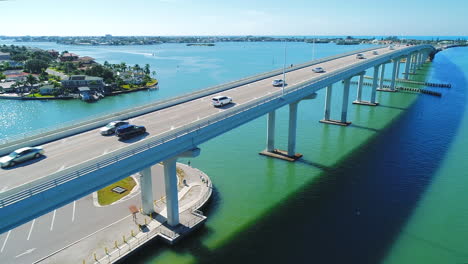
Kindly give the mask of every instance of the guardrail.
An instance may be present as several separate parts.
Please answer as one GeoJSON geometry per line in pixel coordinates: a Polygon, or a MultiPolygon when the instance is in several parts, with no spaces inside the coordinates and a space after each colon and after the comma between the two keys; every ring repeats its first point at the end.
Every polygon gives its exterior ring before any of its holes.
{"type": "MultiPolygon", "coordinates": [[[[9,145],[14,145],[19,141],[24,142],[24,139],[31,138],[39,138],[48,136],[51,134],[56,134],[71,129],[84,127],[84,131],[102,126],[102,122],[109,122],[118,119],[125,119],[165,108],[192,100],[229,89],[274,76],[282,73],[282,68],[265,73],[263,73],[238,80],[215,86],[198,91],[179,96],[172,98],[141,106],[135,107],[129,110],[124,110],[116,113],[104,115],[101,114],[85,118],[85,119],[61,123],[60,125],[44,129],[40,129],[30,132],[17,135],[16,136],[4,139],[0,139],[0,149],[7,147],[9,145]]],[[[296,65],[292,67],[287,68],[285,72],[288,72],[332,60],[355,54],[381,48],[381,46],[363,49],[323,58],[296,65]]]]}
{"type": "MultiPolygon", "coordinates": [[[[215,123],[226,119],[284,96],[279,91],[266,97],[259,98],[241,106],[237,106],[217,114],[207,119],[203,119],[183,126],[167,132],[159,136],[152,137],[124,149],[121,149],[108,153],[97,158],[74,166],[42,178],[34,182],[26,184],[0,194],[0,208],[7,206],[26,198],[54,187],[120,161],[147,150],[155,147],[182,136],[196,131],[215,123]]],[[[325,79],[334,77],[342,74],[351,69],[357,67],[353,64],[331,73],[325,74],[309,82],[290,87],[285,90],[285,95],[293,93],[308,87],[325,79]]],[[[433,47],[429,45],[412,46],[412,47],[402,50],[396,50],[385,56],[391,57],[390,55],[397,54],[400,56],[408,52],[412,52],[420,49],[433,47]]],[[[378,60],[382,60],[381,56],[368,59],[357,65],[370,64],[378,60]]]]}

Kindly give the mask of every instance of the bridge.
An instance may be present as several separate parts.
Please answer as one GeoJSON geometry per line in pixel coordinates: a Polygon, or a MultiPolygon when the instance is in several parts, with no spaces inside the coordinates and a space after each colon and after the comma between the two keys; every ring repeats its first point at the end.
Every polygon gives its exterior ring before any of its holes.
{"type": "Polygon", "coordinates": [[[150,166],[159,163],[163,163],[167,206],[167,222],[171,227],[179,224],[179,209],[177,195],[176,161],[180,157],[194,157],[200,154],[199,145],[211,139],[259,117],[267,115],[266,149],[261,154],[293,161],[300,157],[296,152],[296,135],[297,109],[300,101],[315,98],[317,90],[326,89],[323,124],[345,126],[351,124],[347,117],[351,78],[358,76],[357,97],[353,103],[376,107],[376,91],[396,92],[396,79],[400,76],[402,60],[406,60],[403,74],[405,79],[436,53],[432,45],[411,46],[378,47],[346,53],[289,67],[285,70],[281,69],[198,91],[193,93],[89,120],[15,140],[5,141],[0,147],[1,156],[21,147],[40,145],[44,147],[46,156],[42,159],[1,170],[2,188],[0,192],[0,234],[23,223],[135,173],[140,173],[143,212],[149,214],[153,212],[152,180],[150,166]],[[97,129],[115,119],[129,119],[132,123],[146,126],[148,134],[130,140],[119,141],[114,137],[101,136],[97,129]],[[275,110],[289,105],[288,148],[284,151],[275,149],[275,110]],[[330,120],[333,84],[344,81],[341,116],[339,120],[330,120]],[[363,80],[365,71],[373,67],[373,79],[371,96],[368,101],[362,98],[363,80]],[[214,108],[211,104],[211,97],[221,94],[233,97],[234,103],[220,108],[214,108]],[[391,75],[390,88],[384,88],[384,74],[389,64],[391,75]],[[272,79],[283,79],[285,75],[286,85],[282,87],[272,87],[272,79]],[[311,70],[316,67],[324,67],[326,73],[315,73],[311,70]],[[362,53],[367,59],[356,59],[356,53],[362,53]]]}

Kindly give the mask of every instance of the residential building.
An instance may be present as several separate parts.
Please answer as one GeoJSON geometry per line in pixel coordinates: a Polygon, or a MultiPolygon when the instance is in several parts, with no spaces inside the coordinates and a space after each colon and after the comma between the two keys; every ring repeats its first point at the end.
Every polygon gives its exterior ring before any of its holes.
{"type": "Polygon", "coordinates": [[[103,91],[104,87],[104,83],[103,78],[99,77],[90,76],[84,75],[73,75],[68,78],[69,79],[63,80],[61,81],[63,88],[68,89],[70,89],[73,93],[77,92],[79,87],[88,87],[92,90],[99,91],[103,91]]]}
{"type": "Polygon", "coordinates": [[[74,61],[78,60],[79,56],[77,54],[71,53],[63,53],[60,57],[60,61],[64,62],[67,61],[74,61]]]}

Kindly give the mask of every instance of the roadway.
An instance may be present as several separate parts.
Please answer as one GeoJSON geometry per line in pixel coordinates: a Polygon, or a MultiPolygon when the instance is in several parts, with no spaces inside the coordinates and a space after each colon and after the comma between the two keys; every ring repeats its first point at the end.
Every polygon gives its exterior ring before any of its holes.
{"type": "MultiPolygon", "coordinates": [[[[48,143],[43,145],[45,152],[45,157],[19,164],[12,168],[0,169],[0,177],[3,182],[0,193],[29,182],[32,182],[53,173],[116,150],[127,147],[139,141],[158,136],[160,134],[221,112],[232,107],[238,106],[281,90],[281,87],[272,87],[272,79],[282,79],[282,74],[234,88],[226,91],[197,99],[167,108],[130,119],[130,123],[145,126],[147,130],[147,134],[125,141],[120,141],[114,136],[101,136],[98,129],[92,130],[48,143]],[[234,104],[215,109],[211,104],[211,97],[222,94],[233,98],[234,104]]],[[[355,54],[286,73],[286,82],[290,87],[313,79],[325,74],[330,74],[344,67],[361,63],[366,60],[357,60],[355,54]],[[327,73],[315,73],[311,71],[315,67],[323,67],[327,73]]],[[[368,58],[381,56],[407,47],[395,47],[395,51],[385,48],[378,49],[379,55],[372,55],[372,51],[362,53],[368,58]]]]}

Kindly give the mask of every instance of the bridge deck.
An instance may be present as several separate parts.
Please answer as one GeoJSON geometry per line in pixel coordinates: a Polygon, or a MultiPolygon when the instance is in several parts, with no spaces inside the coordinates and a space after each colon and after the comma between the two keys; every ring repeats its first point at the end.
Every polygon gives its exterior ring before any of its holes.
{"type": "MultiPolygon", "coordinates": [[[[272,80],[281,79],[282,75],[276,76],[233,88],[221,93],[233,98],[234,104],[219,108],[214,108],[211,104],[211,97],[220,94],[215,94],[130,119],[131,124],[144,125],[147,129],[148,134],[124,142],[118,141],[115,136],[102,136],[97,129],[86,132],[48,143],[43,145],[46,157],[17,165],[13,168],[0,169],[0,175],[3,183],[0,193],[29,182],[31,182],[56,172],[113,151],[127,147],[139,141],[145,140],[184,125],[206,118],[230,108],[239,106],[261,97],[265,97],[281,89],[281,87],[272,87],[272,80]]],[[[365,60],[356,59],[355,54],[289,72],[286,76],[286,81],[289,86],[300,84],[311,80],[325,74],[330,74],[342,68],[364,62],[365,60]],[[311,71],[315,67],[323,67],[327,73],[315,73],[311,71]]],[[[363,53],[368,58],[382,56],[406,47],[395,47],[395,51],[385,48],[378,49],[380,55],[372,55],[371,51],[363,53]]]]}

